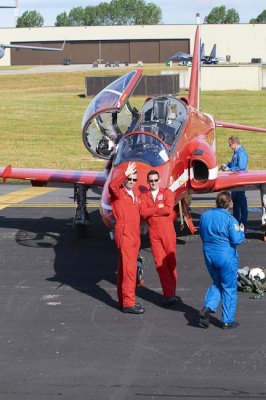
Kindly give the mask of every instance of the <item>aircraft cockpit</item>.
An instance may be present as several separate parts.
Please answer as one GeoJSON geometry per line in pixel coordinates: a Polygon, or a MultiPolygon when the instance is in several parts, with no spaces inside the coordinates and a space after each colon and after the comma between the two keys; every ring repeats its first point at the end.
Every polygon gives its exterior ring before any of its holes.
{"type": "MultiPolygon", "coordinates": [[[[84,115],[82,125],[82,131],[83,141],[86,147],[94,156],[105,159],[111,159],[115,153],[117,145],[120,147],[120,141],[130,133],[138,133],[139,138],[144,137],[143,148],[147,150],[150,138],[157,142],[155,146],[157,149],[150,164],[155,166],[166,158],[164,154],[165,151],[170,151],[181,131],[187,118],[187,109],[184,102],[172,96],[160,96],[148,99],[140,111],[130,105],[129,100],[130,95],[141,78],[142,71],[137,70],[130,72],[109,85],[100,92],[90,103],[84,115]],[[160,161],[160,146],[165,147],[160,161]],[[144,133],[150,134],[145,137],[144,133]]],[[[149,150],[151,156],[152,151],[149,150]]]]}
{"type": "Polygon", "coordinates": [[[170,96],[159,96],[161,97],[152,98],[147,101],[140,112],[142,118],[140,118],[139,123],[135,126],[134,131],[141,130],[141,131],[150,132],[158,136],[166,145],[171,146],[180,132],[187,117],[187,111],[185,106],[182,101],[170,96]]]}
{"type": "Polygon", "coordinates": [[[142,162],[148,164],[152,167],[156,167],[163,164],[169,160],[168,151],[165,145],[156,137],[148,133],[143,133],[138,132],[129,134],[122,138],[117,146],[114,164],[116,166],[121,164],[125,162],[131,161],[142,162]]]}

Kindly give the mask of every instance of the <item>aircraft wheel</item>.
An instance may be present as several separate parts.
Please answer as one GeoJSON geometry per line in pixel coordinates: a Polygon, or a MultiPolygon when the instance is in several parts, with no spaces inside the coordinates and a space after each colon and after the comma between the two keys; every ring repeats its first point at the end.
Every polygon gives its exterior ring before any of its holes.
{"type": "Polygon", "coordinates": [[[77,235],[79,239],[83,239],[87,237],[87,226],[83,224],[78,224],[76,225],[77,231],[77,235]]]}

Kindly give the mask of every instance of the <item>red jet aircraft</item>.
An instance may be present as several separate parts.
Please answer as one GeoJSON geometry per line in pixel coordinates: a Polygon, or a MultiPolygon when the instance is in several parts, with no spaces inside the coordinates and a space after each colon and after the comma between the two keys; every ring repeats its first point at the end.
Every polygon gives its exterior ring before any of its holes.
{"type": "Polygon", "coordinates": [[[5,183],[7,178],[29,180],[35,186],[64,183],[74,185],[77,203],[75,219],[79,232],[83,232],[88,222],[88,214],[86,210],[86,190],[93,186],[102,187],[100,210],[104,223],[112,230],[114,222],[108,187],[111,180],[124,171],[129,161],[133,161],[137,164],[138,176],[138,187],[141,192],[147,188],[146,177],[149,170],[156,169],[160,172],[162,186],[171,188],[175,195],[175,212],[182,212],[191,232],[195,231],[185,199],[186,194],[215,192],[220,190],[235,189],[260,188],[262,196],[263,217],[266,224],[266,171],[228,172],[218,172],[216,154],[215,127],[220,127],[265,132],[266,129],[218,121],[214,117],[199,110],[200,62],[200,25],[196,30],[189,93],[188,98],[177,98],[170,96],[161,96],[147,99],[140,111],[130,106],[129,98],[142,76],[142,70],[134,70],[116,80],[100,92],[92,101],[85,112],[82,124],[82,133],[85,146],[95,156],[107,160],[106,167],[102,172],[92,171],[32,169],[7,167],[0,169],[0,175],[5,183]]]}

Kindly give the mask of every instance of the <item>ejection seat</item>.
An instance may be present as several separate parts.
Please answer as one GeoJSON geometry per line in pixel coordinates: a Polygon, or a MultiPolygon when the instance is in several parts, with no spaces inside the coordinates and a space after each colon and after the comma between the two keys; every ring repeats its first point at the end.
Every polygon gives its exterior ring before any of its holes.
{"type": "Polygon", "coordinates": [[[153,105],[153,120],[157,123],[158,129],[158,135],[166,144],[170,145],[174,142],[175,136],[175,129],[168,124],[169,120],[170,113],[171,111],[169,101],[167,98],[158,98],[154,100],[153,105]]]}
{"type": "Polygon", "coordinates": [[[162,99],[164,98],[160,99],[155,99],[153,103],[153,119],[160,122],[165,123],[167,122],[170,112],[170,108],[168,99],[162,99]]]}

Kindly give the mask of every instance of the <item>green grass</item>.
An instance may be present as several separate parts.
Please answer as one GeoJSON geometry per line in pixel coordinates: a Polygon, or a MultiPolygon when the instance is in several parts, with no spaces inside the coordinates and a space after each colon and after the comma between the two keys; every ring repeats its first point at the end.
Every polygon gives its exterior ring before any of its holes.
{"type": "MultiPolygon", "coordinates": [[[[41,74],[4,75],[0,76],[0,106],[1,166],[11,164],[15,167],[78,169],[101,169],[105,163],[93,158],[83,145],[81,135],[81,123],[84,112],[90,100],[79,95],[84,94],[85,76],[114,74],[113,70],[101,71],[90,70],[86,72],[53,73],[41,74]]],[[[201,98],[201,105],[202,111],[215,115],[217,119],[239,123],[266,127],[266,91],[259,92],[231,91],[229,92],[203,92],[201,98]]],[[[250,168],[266,169],[265,160],[266,134],[222,129],[217,129],[217,146],[218,162],[220,163],[231,158],[232,154],[227,144],[227,138],[232,135],[238,135],[250,155],[250,168]]],[[[155,66],[147,65],[144,69],[145,74],[159,73],[165,66],[155,66]]],[[[132,102],[139,108],[143,102],[144,98],[136,97],[132,102]]],[[[130,69],[126,68],[114,72],[122,74],[130,69]]]]}
{"type": "MultiPolygon", "coordinates": [[[[266,128],[266,91],[258,91],[254,92],[246,91],[222,91],[218,92],[203,92],[201,102],[202,110],[214,115],[216,119],[224,121],[266,128]]],[[[266,133],[244,131],[240,130],[217,128],[216,132],[217,142],[217,150],[218,162],[220,163],[232,158],[232,151],[229,149],[227,141],[229,137],[233,135],[239,137],[243,145],[247,150],[249,154],[249,169],[266,169],[266,159],[265,155],[266,143],[266,133]]]]}

